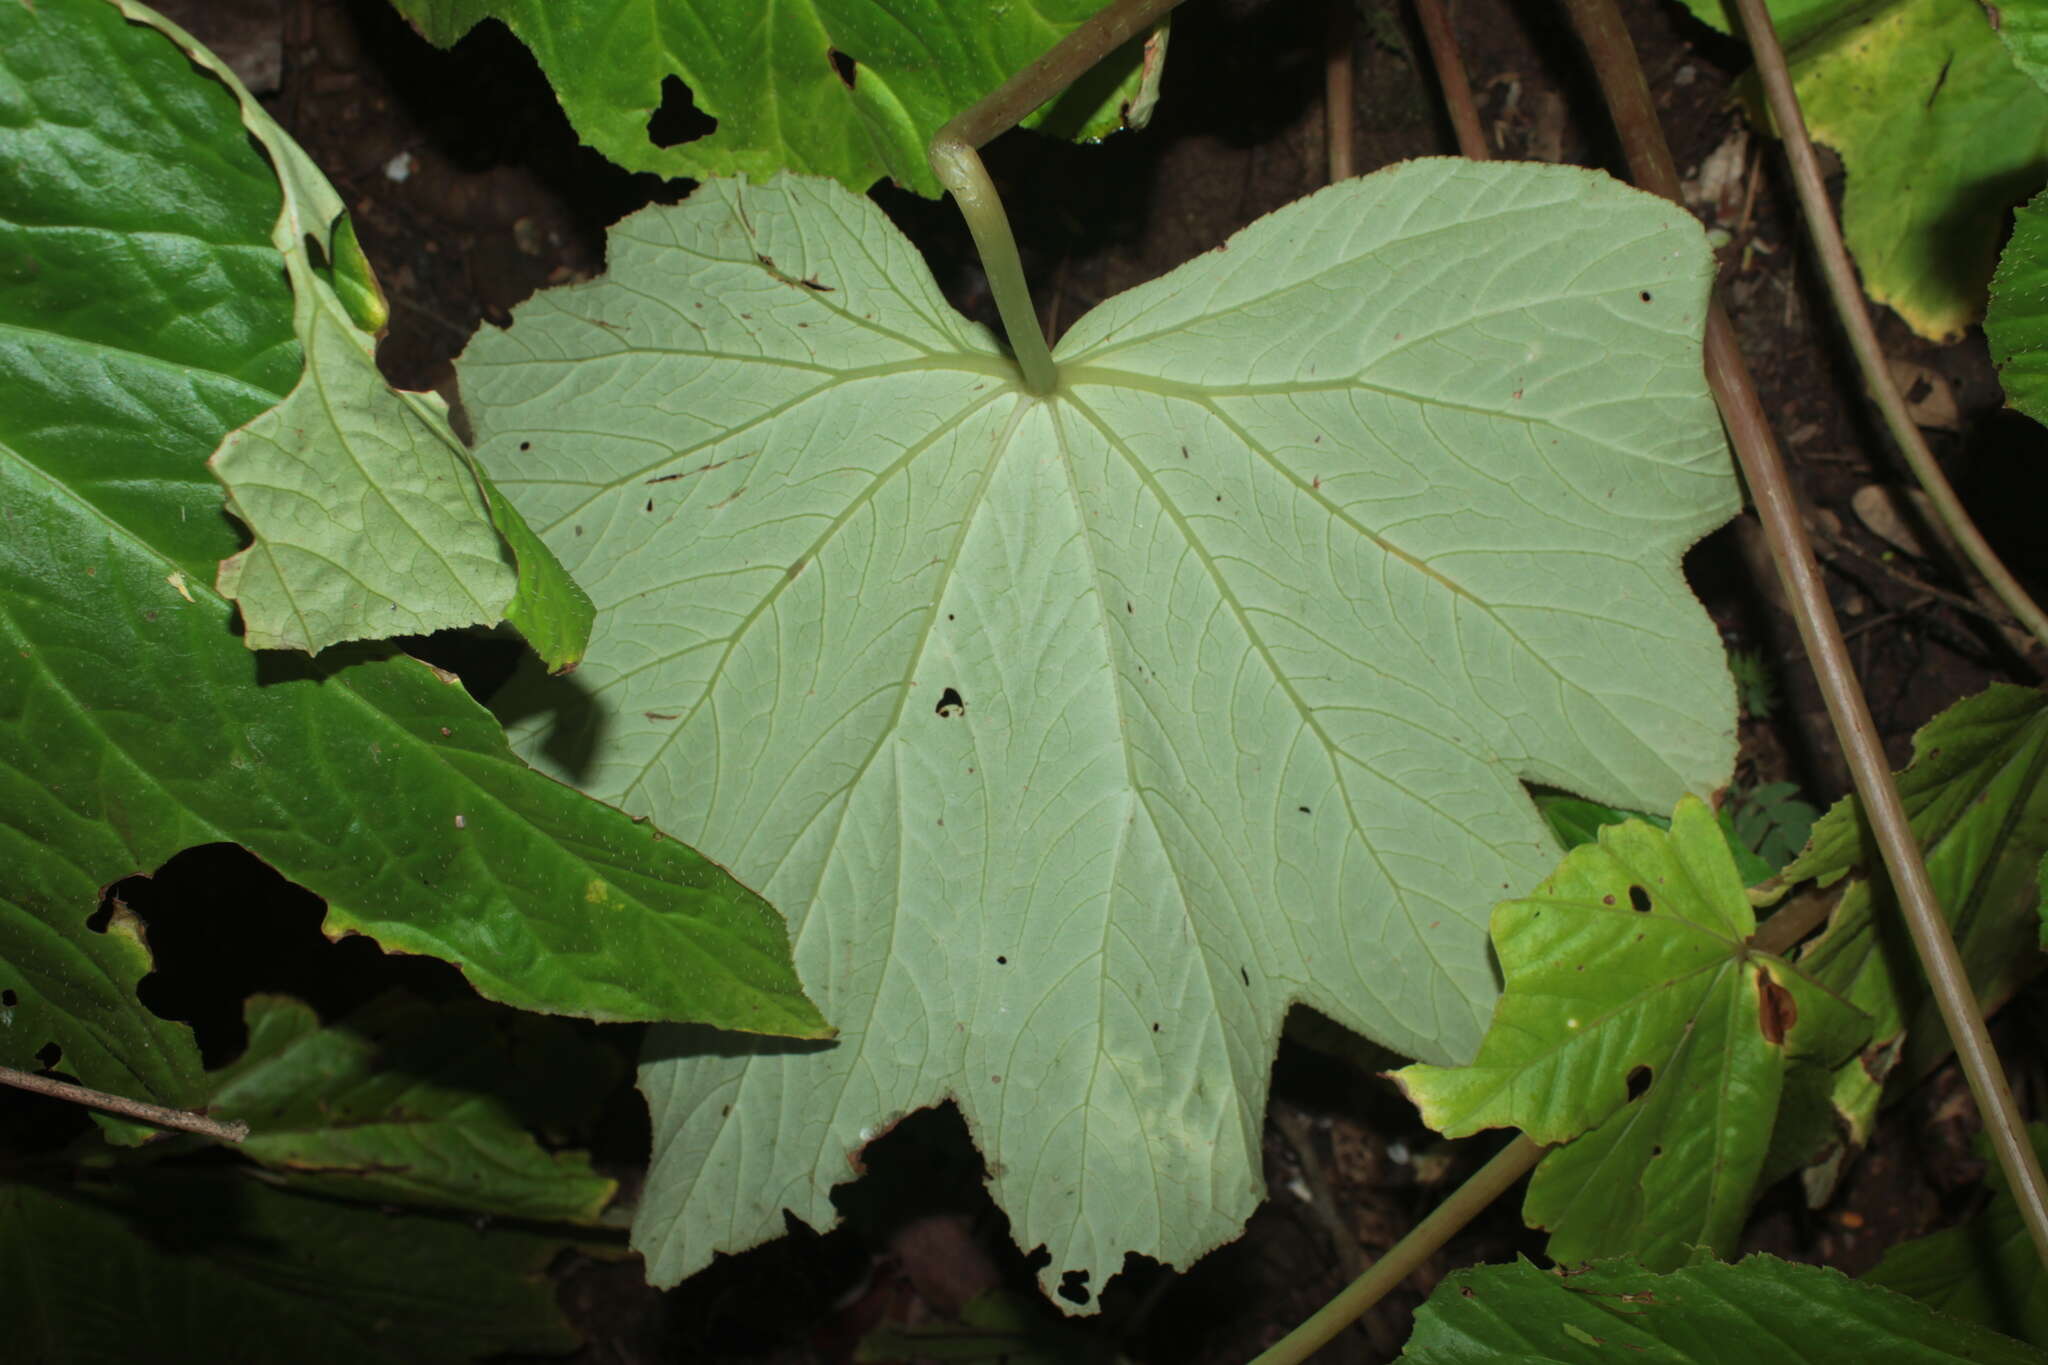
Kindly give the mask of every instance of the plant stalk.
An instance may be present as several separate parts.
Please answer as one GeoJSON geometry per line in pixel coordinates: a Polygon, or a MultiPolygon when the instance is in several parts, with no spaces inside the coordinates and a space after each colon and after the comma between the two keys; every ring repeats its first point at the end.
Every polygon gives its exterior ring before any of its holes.
{"type": "MultiPolygon", "coordinates": [[[[1709,306],[1705,367],[1764,528],[1802,639],[1905,920],[1993,1144],[2043,1263],[2048,1265],[2048,1206],[2043,1180],[1918,849],[1806,535],[1798,501],[1726,315],[1716,302],[1709,306]]],[[[1682,205],[1679,180],[1634,48],[1613,0],[1565,0],[1565,5],[1589,54],[1638,185],[1682,205]]]]}
{"type": "Polygon", "coordinates": [[[115,1095],[0,1065],[0,1083],[164,1127],[195,1133],[237,1144],[248,1137],[250,1131],[247,1122],[214,1120],[191,1111],[171,1108],[115,1095]]]}
{"type": "Polygon", "coordinates": [[[1414,0],[1415,14],[1428,46],[1448,115],[1462,156],[1477,161],[1489,160],[1490,152],[1468,76],[1463,66],[1456,38],[1443,0],[1414,0]]]}
{"type": "Polygon", "coordinates": [[[1181,0],[1116,0],[995,90],[947,123],[934,137],[927,156],[935,174],[959,205],[976,245],[1026,390],[1041,397],[1052,392],[1058,380],[1049,346],[1034,309],[1013,234],[998,193],[980,157],[978,149],[1066,89],[1111,52],[1158,21],[1181,0]]]}
{"type": "Polygon", "coordinates": [[[1330,8],[1326,37],[1324,94],[1328,177],[1333,184],[1356,175],[1355,148],[1353,132],[1355,117],[1354,53],[1356,20],[1353,0],[1328,0],[1330,8]]]}
{"type": "Polygon", "coordinates": [[[1519,1134],[1346,1288],[1278,1342],[1253,1359],[1250,1365],[1296,1365],[1333,1339],[1400,1284],[1476,1216],[1527,1174],[1549,1149],[1519,1134]]]}
{"type": "Polygon", "coordinates": [[[1953,541],[2001,603],[2038,642],[2048,646],[2048,616],[2007,569],[1967,513],[1925,441],[1889,371],[1828,196],[1781,46],[1763,0],[1734,0],[1787,157],[1804,218],[1821,261],[1828,289],[1866,383],[1891,435],[1953,541]]]}

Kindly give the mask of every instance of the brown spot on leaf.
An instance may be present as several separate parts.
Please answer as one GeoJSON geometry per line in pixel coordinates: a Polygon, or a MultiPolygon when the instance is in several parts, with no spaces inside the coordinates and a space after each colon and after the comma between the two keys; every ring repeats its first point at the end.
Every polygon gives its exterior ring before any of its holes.
{"type": "Polygon", "coordinates": [[[1765,970],[1759,970],[1757,976],[1759,1027],[1764,1039],[1773,1046],[1781,1046],[1786,1035],[1797,1022],[1798,1012],[1795,998],[1765,970]]]}

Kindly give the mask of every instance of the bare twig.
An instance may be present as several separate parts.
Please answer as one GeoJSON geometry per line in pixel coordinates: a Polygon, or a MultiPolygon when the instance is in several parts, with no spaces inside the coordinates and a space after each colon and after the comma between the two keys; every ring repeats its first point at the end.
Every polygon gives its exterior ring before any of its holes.
{"type": "MultiPolygon", "coordinates": [[[[2048,1193],[1926,871],[1821,579],[1792,485],[1725,314],[1716,302],[1709,310],[1705,367],[1765,529],[1805,647],[1906,923],[1998,1156],[2042,1259],[2048,1263],[2048,1193]]],[[[1613,0],[1564,0],[1590,56],[1638,185],[1682,204],[1678,177],[1631,41],[1613,0]]]]}
{"type": "Polygon", "coordinates": [[[16,1069],[0,1066],[0,1083],[164,1127],[195,1133],[238,1144],[249,1136],[249,1125],[241,1121],[221,1122],[190,1111],[176,1109],[114,1095],[16,1069]]]}
{"type": "Polygon", "coordinates": [[[1910,468],[1927,494],[1937,519],[2000,601],[2039,643],[2048,644],[2048,617],[2002,563],[1964,509],[1911,416],[1884,357],[1830,203],[1815,150],[1810,140],[1782,49],[1762,0],[1736,0],[1735,6],[1749,40],[1756,67],[1788,157],[1803,216],[1818,253],[1830,293],[1871,396],[1910,468]]]}
{"type": "Polygon", "coordinates": [[[1431,1212],[1362,1275],[1293,1331],[1255,1358],[1250,1365],[1296,1365],[1331,1340],[1395,1288],[1468,1223],[1530,1171],[1548,1150],[1520,1134],[1431,1212]]]}
{"type": "Polygon", "coordinates": [[[1487,160],[1491,155],[1479,116],[1470,83],[1461,59],[1456,39],[1442,0],[1414,0],[1416,16],[1429,48],[1441,92],[1462,156],[1474,160],[1487,160]]]}

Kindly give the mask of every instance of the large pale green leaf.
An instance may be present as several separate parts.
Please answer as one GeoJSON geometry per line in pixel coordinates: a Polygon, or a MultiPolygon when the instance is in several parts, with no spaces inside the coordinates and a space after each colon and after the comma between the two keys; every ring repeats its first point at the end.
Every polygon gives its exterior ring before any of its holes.
{"type": "MultiPolygon", "coordinates": [[[[431,41],[446,47],[486,18],[499,18],[532,49],[581,139],[622,167],[673,177],[744,175],[760,179],[785,169],[833,177],[860,191],[886,176],[929,197],[942,192],[926,160],[926,147],[939,127],[1036,58],[1102,6],[1105,0],[1027,0],[1003,5],[973,0],[802,0],[764,6],[760,0],[392,0],[431,41]],[[717,126],[708,136],[662,148],[649,139],[649,125],[669,78],[680,78],[717,126]]],[[[1163,30],[1147,45],[1135,42],[1025,121],[1055,135],[1096,139],[1146,121],[1164,56],[1163,30]]]]}
{"type": "Polygon", "coordinates": [[[126,1365],[140,1359],[184,1365],[293,1361],[297,1365],[446,1365],[506,1352],[548,1354],[573,1349],[578,1340],[563,1319],[544,1270],[565,1245],[560,1239],[455,1219],[409,1216],[273,1189],[236,1171],[156,1168],[129,1179],[67,1190],[0,1182],[0,1298],[10,1365],[126,1365]]]}
{"type": "Polygon", "coordinates": [[[221,563],[216,587],[241,607],[248,647],[317,651],[334,643],[514,620],[553,669],[574,666],[588,634],[591,604],[508,506],[482,488],[437,396],[392,390],[375,365],[374,340],[384,321],[384,304],[335,191],[293,141],[262,109],[226,66],[181,30],[134,0],[116,0],[123,13],[162,32],[234,94],[247,133],[263,147],[283,195],[269,238],[292,285],[291,324],[304,354],[304,374],[283,402],[227,437],[211,464],[228,490],[228,506],[253,534],[251,545],[221,563]]]}
{"type": "MultiPolygon", "coordinates": [[[[1994,1009],[2042,965],[2036,945],[2043,905],[2038,869],[2048,848],[2048,693],[2001,683],[1951,706],[1914,735],[1914,760],[1896,781],[1977,998],[1986,1009],[1994,1009]]],[[[1832,1095],[1852,1146],[1866,1141],[1891,1077],[1915,1079],[1946,1055],[1951,1044],[1887,882],[1855,881],[1844,890],[1826,931],[1801,954],[1800,966],[1869,1014],[1875,1027],[1865,1049],[1838,1069],[1832,1095]]],[[[1782,874],[1787,883],[1811,877],[1831,884],[1853,871],[1882,866],[1854,796],[1842,798],[1814,827],[1812,844],[1782,874]]],[[[1815,1199],[1823,1197],[1839,1164],[1838,1154],[1808,1180],[1815,1199]]]]}
{"type": "Polygon", "coordinates": [[[1569,1274],[1545,1272],[1525,1261],[1461,1271],[1447,1278],[1418,1312],[1402,1365],[1610,1365],[1618,1359],[1654,1365],[1743,1365],[1787,1361],[1878,1362],[1893,1365],[2039,1365],[2048,1358],[2031,1347],[1830,1270],[1755,1254],[1736,1264],[1704,1263],[1663,1275],[1617,1260],[1569,1274]]]}
{"type": "Polygon", "coordinates": [[[1733,479],[1698,357],[1709,259],[1696,224],[1672,207],[1580,169],[1418,161],[1322,192],[1082,320],[1059,346],[1059,392],[1031,398],[991,339],[947,308],[921,261],[874,207],[826,181],[719,182],[613,230],[608,279],[540,296],[474,343],[459,368],[485,463],[601,604],[590,657],[574,679],[514,689],[523,752],[718,856],[792,913],[802,976],[843,1032],[837,1048],[796,1051],[657,1034],[644,1075],[658,1146],[636,1233],[659,1282],[781,1231],[783,1208],[821,1225],[860,1145],[904,1111],[952,1097],[967,1117],[1023,1245],[1051,1248],[1045,1279],[1107,1275],[1131,1248],[1179,1264],[1236,1233],[1258,1197],[1259,1126],[1280,1019],[1295,1001],[1409,1054],[1446,1062],[1470,1056],[1496,994],[1481,922],[1490,902],[1533,886],[1556,856],[1521,778],[1640,806],[1723,783],[1732,757],[1733,693],[1712,628],[1677,574],[1679,554],[1734,507],[1733,479]]]}
{"type": "Polygon", "coordinates": [[[357,648],[321,658],[251,654],[233,634],[233,609],[205,585],[237,540],[205,462],[227,431],[271,407],[299,373],[285,284],[268,237],[278,212],[277,183],[250,149],[233,99],[160,35],[96,0],[49,0],[0,10],[0,325],[0,859],[0,1062],[23,1067],[54,1042],[65,1069],[102,1088],[177,1104],[195,1098],[200,1068],[187,1031],[143,1010],[132,989],[150,965],[133,921],[116,912],[103,933],[87,927],[104,887],[200,842],[237,841],[330,901],[329,932],[365,931],[390,948],[450,958],[488,995],[530,1007],[610,1018],[686,1018],[812,1033],[823,1027],[795,987],[782,926],[766,904],[689,850],[540,776],[511,756],[492,717],[421,664],[357,648]]]}
{"type": "MultiPolygon", "coordinates": [[[[1892,307],[1916,332],[1935,340],[1952,340],[1981,317],[2008,210],[2036,192],[2048,176],[2048,95],[2014,65],[1979,0],[1774,0],[1769,7],[1778,25],[1811,136],[1841,153],[1846,174],[1841,210],[1844,235],[1871,298],[1892,307]]],[[[1724,0],[1685,0],[1698,17],[1727,31],[1724,0]]]]}
{"type": "Polygon", "coordinates": [[[208,1077],[206,1110],[219,1118],[247,1120],[252,1132],[237,1148],[242,1155],[294,1176],[298,1185],[362,1200],[552,1221],[588,1221],[600,1212],[616,1185],[593,1172],[586,1153],[544,1151],[530,1132],[589,1117],[617,1077],[615,1059],[556,1019],[515,1013],[473,1001],[435,1005],[391,995],[326,1028],[307,1005],[279,997],[254,997],[245,1006],[250,1040],[240,1059],[208,1077]]]}
{"type": "Polygon", "coordinates": [[[1530,1224],[1553,1229],[1549,1255],[1565,1264],[1628,1253],[1653,1269],[1676,1269],[1700,1246],[1729,1255],[1757,1190],[1790,1065],[1804,1058],[1833,1066],[1868,1032],[1862,1017],[1786,963],[1747,947],[1755,918],[1726,839],[1704,803],[1689,797],[1676,808],[1668,834],[1640,821],[1603,827],[1597,844],[1577,847],[1533,896],[1497,907],[1491,928],[1507,986],[1477,1059],[1468,1067],[1409,1066],[1394,1076],[1431,1126],[1454,1138],[1497,1125],[1519,1127],[1536,1142],[1566,1144],[1547,1156],[1533,1177],[1524,1208],[1530,1224]]]}

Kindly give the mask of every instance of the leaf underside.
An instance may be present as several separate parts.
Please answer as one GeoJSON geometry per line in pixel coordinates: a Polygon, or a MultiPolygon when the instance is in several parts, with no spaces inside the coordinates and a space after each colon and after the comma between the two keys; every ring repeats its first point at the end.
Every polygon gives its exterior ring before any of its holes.
{"type": "Polygon", "coordinates": [[[1059,393],[1030,398],[988,336],[950,311],[912,250],[871,205],[823,181],[713,182],[680,207],[642,212],[613,230],[608,279],[538,297],[460,364],[484,463],[600,604],[590,657],[572,680],[515,682],[505,706],[521,751],[753,877],[796,924],[799,971],[843,1034],[837,1048],[798,1052],[656,1035],[643,1071],[658,1147],[636,1234],[658,1283],[781,1231],[784,1207],[819,1225],[861,1145],[907,1109],[957,1100],[1024,1245],[1051,1248],[1045,1280],[1112,1271],[1132,1248],[1180,1264],[1237,1232],[1259,1195],[1258,1128],[1281,1015],[1297,1000],[1410,1056],[1469,1057],[1495,996],[1482,925],[1489,903],[1535,884],[1556,856],[1521,778],[1641,806],[1723,782],[1733,754],[1733,694],[1711,626],[1676,572],[1680,552],[1734,509],[1733,478],[1697,357],[1709,257],[1683,213],[1586,171],[1426,160],[1324,191],[1081,321],[1058,347],[1059,393]]]}

